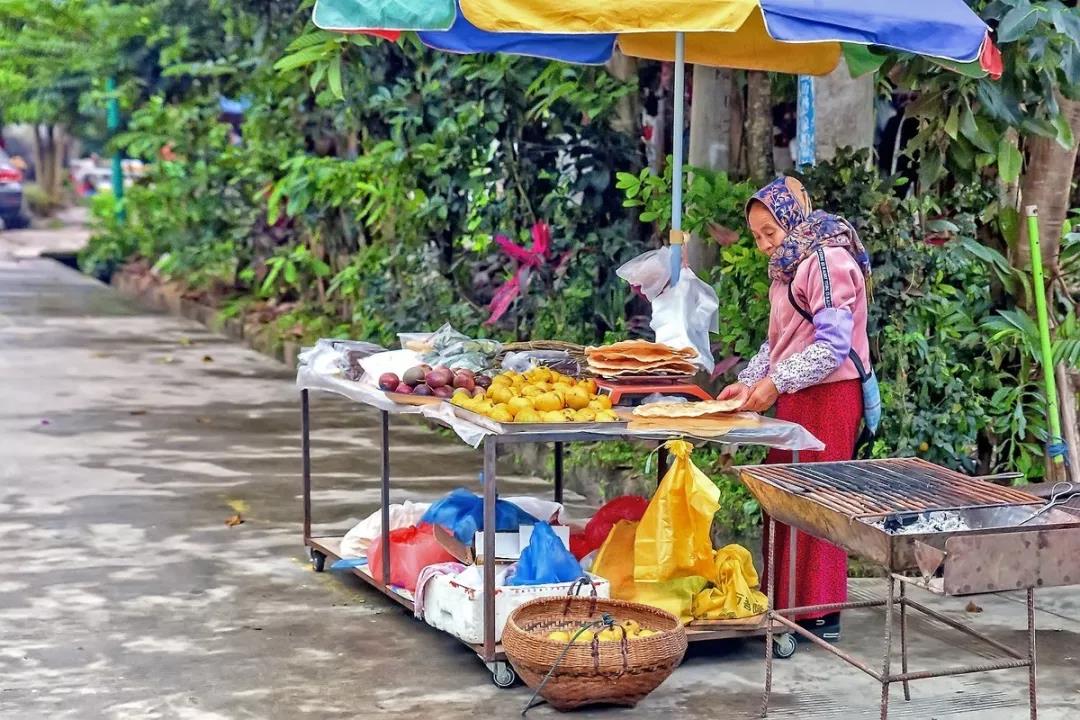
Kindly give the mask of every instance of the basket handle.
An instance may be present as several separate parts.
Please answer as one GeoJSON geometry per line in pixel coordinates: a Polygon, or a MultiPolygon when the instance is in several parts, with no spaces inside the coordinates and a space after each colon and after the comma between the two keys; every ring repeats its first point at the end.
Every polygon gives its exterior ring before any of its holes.
{"type": "Polygon", "coordinates": [[[563,610],[563,616],[568,615],[573,597],[579,597],[580,590],[587,585],[591,586],[589,616],[595,615],[597,605],[598,591],[595,582],[588,575],[584,575],[574,581],[568,590],[563,610]]]}
{"type": "MultiPolygon", "coordinates": [[[[615,678],[620,678],[629,670],[628,647],[628,635],[625,627],[620,624],[615,624],[609,616],[605,614],[606,624],[613,629],[617,628],[621,631],[622,635],[620,642],[620,648],[622,659],[622,668],[615,678]]],[[[600,670],[599,639],[595,634],[591,644],[591,653],[594,665],[594,672],[599,674],[600,670]]]]}

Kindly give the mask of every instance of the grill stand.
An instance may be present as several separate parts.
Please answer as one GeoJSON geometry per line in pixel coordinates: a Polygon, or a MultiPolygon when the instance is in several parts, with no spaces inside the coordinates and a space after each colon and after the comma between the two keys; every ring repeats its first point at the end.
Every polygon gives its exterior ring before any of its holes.
{"type": "MultiPolygon", "coordinates": [[[[1028,646],[1025,653],[1018,651],[982,634],[969,625],[953,619],[907,597],[906,585],[914,580],[898,574],[889,574],[887,599],[872,601],[859,601],[776,610],[769,607],[767,629],[765,686],[763,694],[761,716],[767,718],[772,682],[773,657],[771,651],[774,624],[782,626],[798,636],[824,649],[878,681],[881,685],[880,719],[887,720],[891,685],[898,682],[903,685],[905,700],[910,700],[909,681],[1018,668],[1028,668],[1029,720],[1037,720],[1036,647],[1034,608],[1034,588],[1026,588],[1028,646]],[[908,671],[906,623],[908,608],[977,639],[1003,653],[1010,658],[989,663],[951,667],[943,670],[908,671]],[[815,635],[793,621],[790,617],[822,611],[839,611],[872,607],[885,607],[883,666],[879,673],[857,658],[815,635]],[[892,674],[892,632],[895,607],[900,605],[901,674],[892,674]]],[[[773,596],[775,580],[775,520],[770,516],[768,532],[770,540],[767,583],[769,599],[773,596]]]]}

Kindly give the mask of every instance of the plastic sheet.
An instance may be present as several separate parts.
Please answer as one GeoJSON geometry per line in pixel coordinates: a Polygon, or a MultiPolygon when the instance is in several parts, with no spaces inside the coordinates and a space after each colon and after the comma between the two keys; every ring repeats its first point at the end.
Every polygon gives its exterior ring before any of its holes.
{"type": "Polygon", "coordinates": [[[533,532],[528,545],[522,550],[515,573],[507,579],[507,584],[512,586],[553,584],[572,581],[582,576],[583,572],[578,560],[568,551],[562,541],[547,523],[539,522],[534,525],[533,532]]]}
{"type": "MultiPolygon", "coordinates": [[[[347,532],[342,540],[340,549],[342,557],[356,557],[365,556],[369,547],[381,533],[381,509],[375,511],[347,532]]],[[[391,531],[405,527],[416,525],[430,506],[430,503],[415,503],[407,500],[402,504],[392,504],[389,509],[390,520],[389,525],[391,531]]]]}
{"type": "Polygon", "coordinates": [[[651,302],[668,286],[671,277],[670,260],[671,247],[666,245],[659,249],[648,251],[626,262],[616,270],[616,275],[624,280],[633,287],[639,288],[642,294],[651,302]]]}
{"type": "Polygon", "coordinates": [[[644,516],[650,501],[642,496],[628,495],[615,498],[605,503],[589,521],[586,526],[577,548],[571,547],[576,556],[580,551],[582,557],[600,548],[606,540],[615,524],[621,520],[638,521],[644,516]]]}
{"type": "MultiPolygon", "coordinates": [[[[456,416],[448,403],[420,406],[403,405],[395,403],[376,387],[370,377],[364,383],[345,380],[339,365],[343,352],[333,346],[339,341],[320,340],[316,345],[300,353],[296,384],[298,388],[330,392],[378,409],[401,414],[418,414],[451,428],[469,446],[478,447],[485,437],[494,432],[456,416]]],[[[763,416],[755,426],[734,428],[720,437],[700,437],[690,433],[639,431],[628,431],[624,425],[609,423],[575,424],[571,429],[564,425],[553,425],[550,432],[585,433],[599,440],[611,436],[657,440],[685,437],[708,442],[717,442],[730,445],[751,444],[792,451],[823,450],[825,445],[804,428],[796,424],[763,416]]]]}
{"type": "Polygon", "coordinates": [[[698,619],[713,620],[723,620],[747,618],[762,614],[768,610],[768,599],[758,588],[758,575],[754,567],[751,553],[746,548],[733,543],[715,552],[713,573],[708,578],[714,586],[698,593],[693,600],[693,616],[698,619]]]}
{"type": "MultiPolygon", "coordinates": [[[[476,532],[484,530],[483,513],[483,497],[459,487],[440,500],[432,504],[422,517],[421,522],[441,526],[452,532],[458,541],[471,546],[476,532]]],[[[516,532],[521,525],[533,525],[539,520],[511,503],[500,499],[495,502],[496,532],[516,532]]]]}
{"type": "MultiPolygon", "coordinates": [[[[427,524],[397,529],[390,532],[390,584],[414,592],[420,572],[427,566],[447,562],[452,562],[456,559],[435,540],[433,526],[427,524]]],[[[373,578],[382,579],[382,538],[378,537],[368,548],[368,564],[373,578]]]]}
{"type": "Polygon", "coordinates": [[[693,347],[699,355],[691,362],[711,373],[715,365],[712,355],[710,333],[716,333],[719,329],[718,307],[720,302],[714,289],[695,275],[689,268],[684,268],[676,285],[665,290],[652,301],[652,318],[650,326],[654,331],[656,342],[676,348],[693,347]]]}

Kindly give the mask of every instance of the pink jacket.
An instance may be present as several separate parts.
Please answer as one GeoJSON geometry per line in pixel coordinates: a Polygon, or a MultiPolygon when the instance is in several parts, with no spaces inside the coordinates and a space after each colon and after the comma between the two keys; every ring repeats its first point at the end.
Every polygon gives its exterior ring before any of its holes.
{"type": "Polygon", "coordinates": [[[853,347],[867,371],[871,368],[867,332],[867,303],[865,281],[861,269],[846,249],[837,247],[823,247],[800,263],[791,285],[778,280],[770,288],[770,319],[767,340],[738,379],[749,386],[768,375],[781,393],[791,393],[813,385],[859,378],[858,370],[848,355],[853,347]],[[790,303],[789,290],[796,303],[814,319],[810,322],[790,303]]]}

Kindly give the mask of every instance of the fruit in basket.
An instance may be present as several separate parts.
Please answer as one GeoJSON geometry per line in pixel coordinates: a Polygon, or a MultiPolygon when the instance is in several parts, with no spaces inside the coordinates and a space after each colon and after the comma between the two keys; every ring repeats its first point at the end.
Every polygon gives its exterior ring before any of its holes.
{"type": "Polygon", "coordinates": [[[645,629],[641,629],[632,637],[639,638],[645,638],[654,636],[659,633],[656,631],[645,629]]]}
{"type": "Polygon", "coordinates": [[[401,382],[399,378],[395,373],[387,372],[379,376],[378,383],[379,388],[384,391],[394,391],[401,382]]]}
{"type": "Polygon", "coordinates": [[[526,397],[519,396],[511,398],[507,404],[512,414],[516,415],[524,410],[535,410],[534,405],[532,400],[526,397]]]}
{"type": "Polygon", "coordinates": [[[487,392],[487,397],[496,403],[508,403],[514,396],[513,392],[508,386],[500,384],[492,386],[487,392]]]}
{"type": "Polygon", "coordinates": [[[610,395],[598,395],[590,401],[588,406],[596,410],[610,410],[612,406],[610,395]]]}
{"type": "Polygon", "coordinates": [[[405,384],[413,387],[425,383],[425,376],[427,372],[431,370],[430,366],[424,365],[419,365],[408,369],[403,375],[402,380],[405,384]]]}
{"type": "Polygon", "coordinates": [[[433,395],[442,399],[448,399],[452,397],[453,391],[451,387],[447,385],[443,385],[433,389],[433,395]]]}
{"type": "Polygon", "coordinates": [[[578,635],[574,641],[576,643],[583,644],[587,644],[592,642],[594,637],[594,633],[589,630],[584,630],[578,635]]]}
{"type": "Polygon", "coordinates": [[[589,408],[585,408],[574,411],[573,422],[594,422],[596,419],[596,412],[589,408]]]}
{"type": "Polygon", "coordinates": [[[618,417],[614,411],[610,410],[603,410],[596,413],[595,421],[600,422],[614,422],[618,420],[618,417]]]}
{"type": "Polygon", "coordinates": [[[432,388],[425,384],[418,384],[413,390],[413,394],[420,396],[432,396],[433,394],[432,388]]]}
{"type": "Polygon", "coordinates": [[[541,415],[536,411],[532,409],[522,409],[515,417],[515,422],[522,423],[539,423],[543,422],[541,415]]]}
{"type": "Polygon", "coordinates": [[[489,415],[491,419],[497,422],[504,423],[513,422],[514,418],[505,405],[501,405],[494,408],[489,415]]]}
{"type": "Polygon", "coordinates": [[[451,398],[451,402],[456,405],[464,406],[466,402],[471,401],[473,397],[472,393],[465,389],[459,388],[452,393],[451,398]]]}
{"type": "Polygon", "coordinates": [[[402,394],[414,394],[414,389],[410,386],[403,382],[401,382],[395,387],[393,391],[402,394]]]}
{"type": "Polygon", "coordinates": [[[541,413],[542,421],[546,423],[563,423],[567,421],[564,412],[560,410],[553,410],[541,413]]]}
{"type": "Polygon", "coordinates": [[[436,367],[425,374],[425,383],[433,389],[449,385],[453,382],[453,374],[448,368],[442,367],[436,367]]]}
{"type": "Polygon", "coordinates": [[[486,375],[477,375],[474,379],[476,386],[486,389],[491,386],[491,378],[486,375]]]}
{"type": "Polygon", "coordinates": [[[453,387],[460,388],[470,391],[475,388],[475,379],[472,373],[467,371],[459,371],[454,375],[453,382],[453,387]]]}
{"type": "Polygon", "coordinates": [[[571,638],[571,634],[565,631],[554,631],[548,634],[547,638],[555,642],[566,644],[570,642],[571,638]]]}
{"type": "Polygon", "coordinates": [[[535,409],[542,412],[563,410],[563,403],[559,396],[553,392],[545,392],[536,397],[534,404],[535,409]]]}
{"type": "Polygon", "coordinates": [[[577,386],[568,389],[564,398],[566,406],[575,410],[580,410],[587,407],[590,402],[590,395],[584,388],[577,386]]]}

